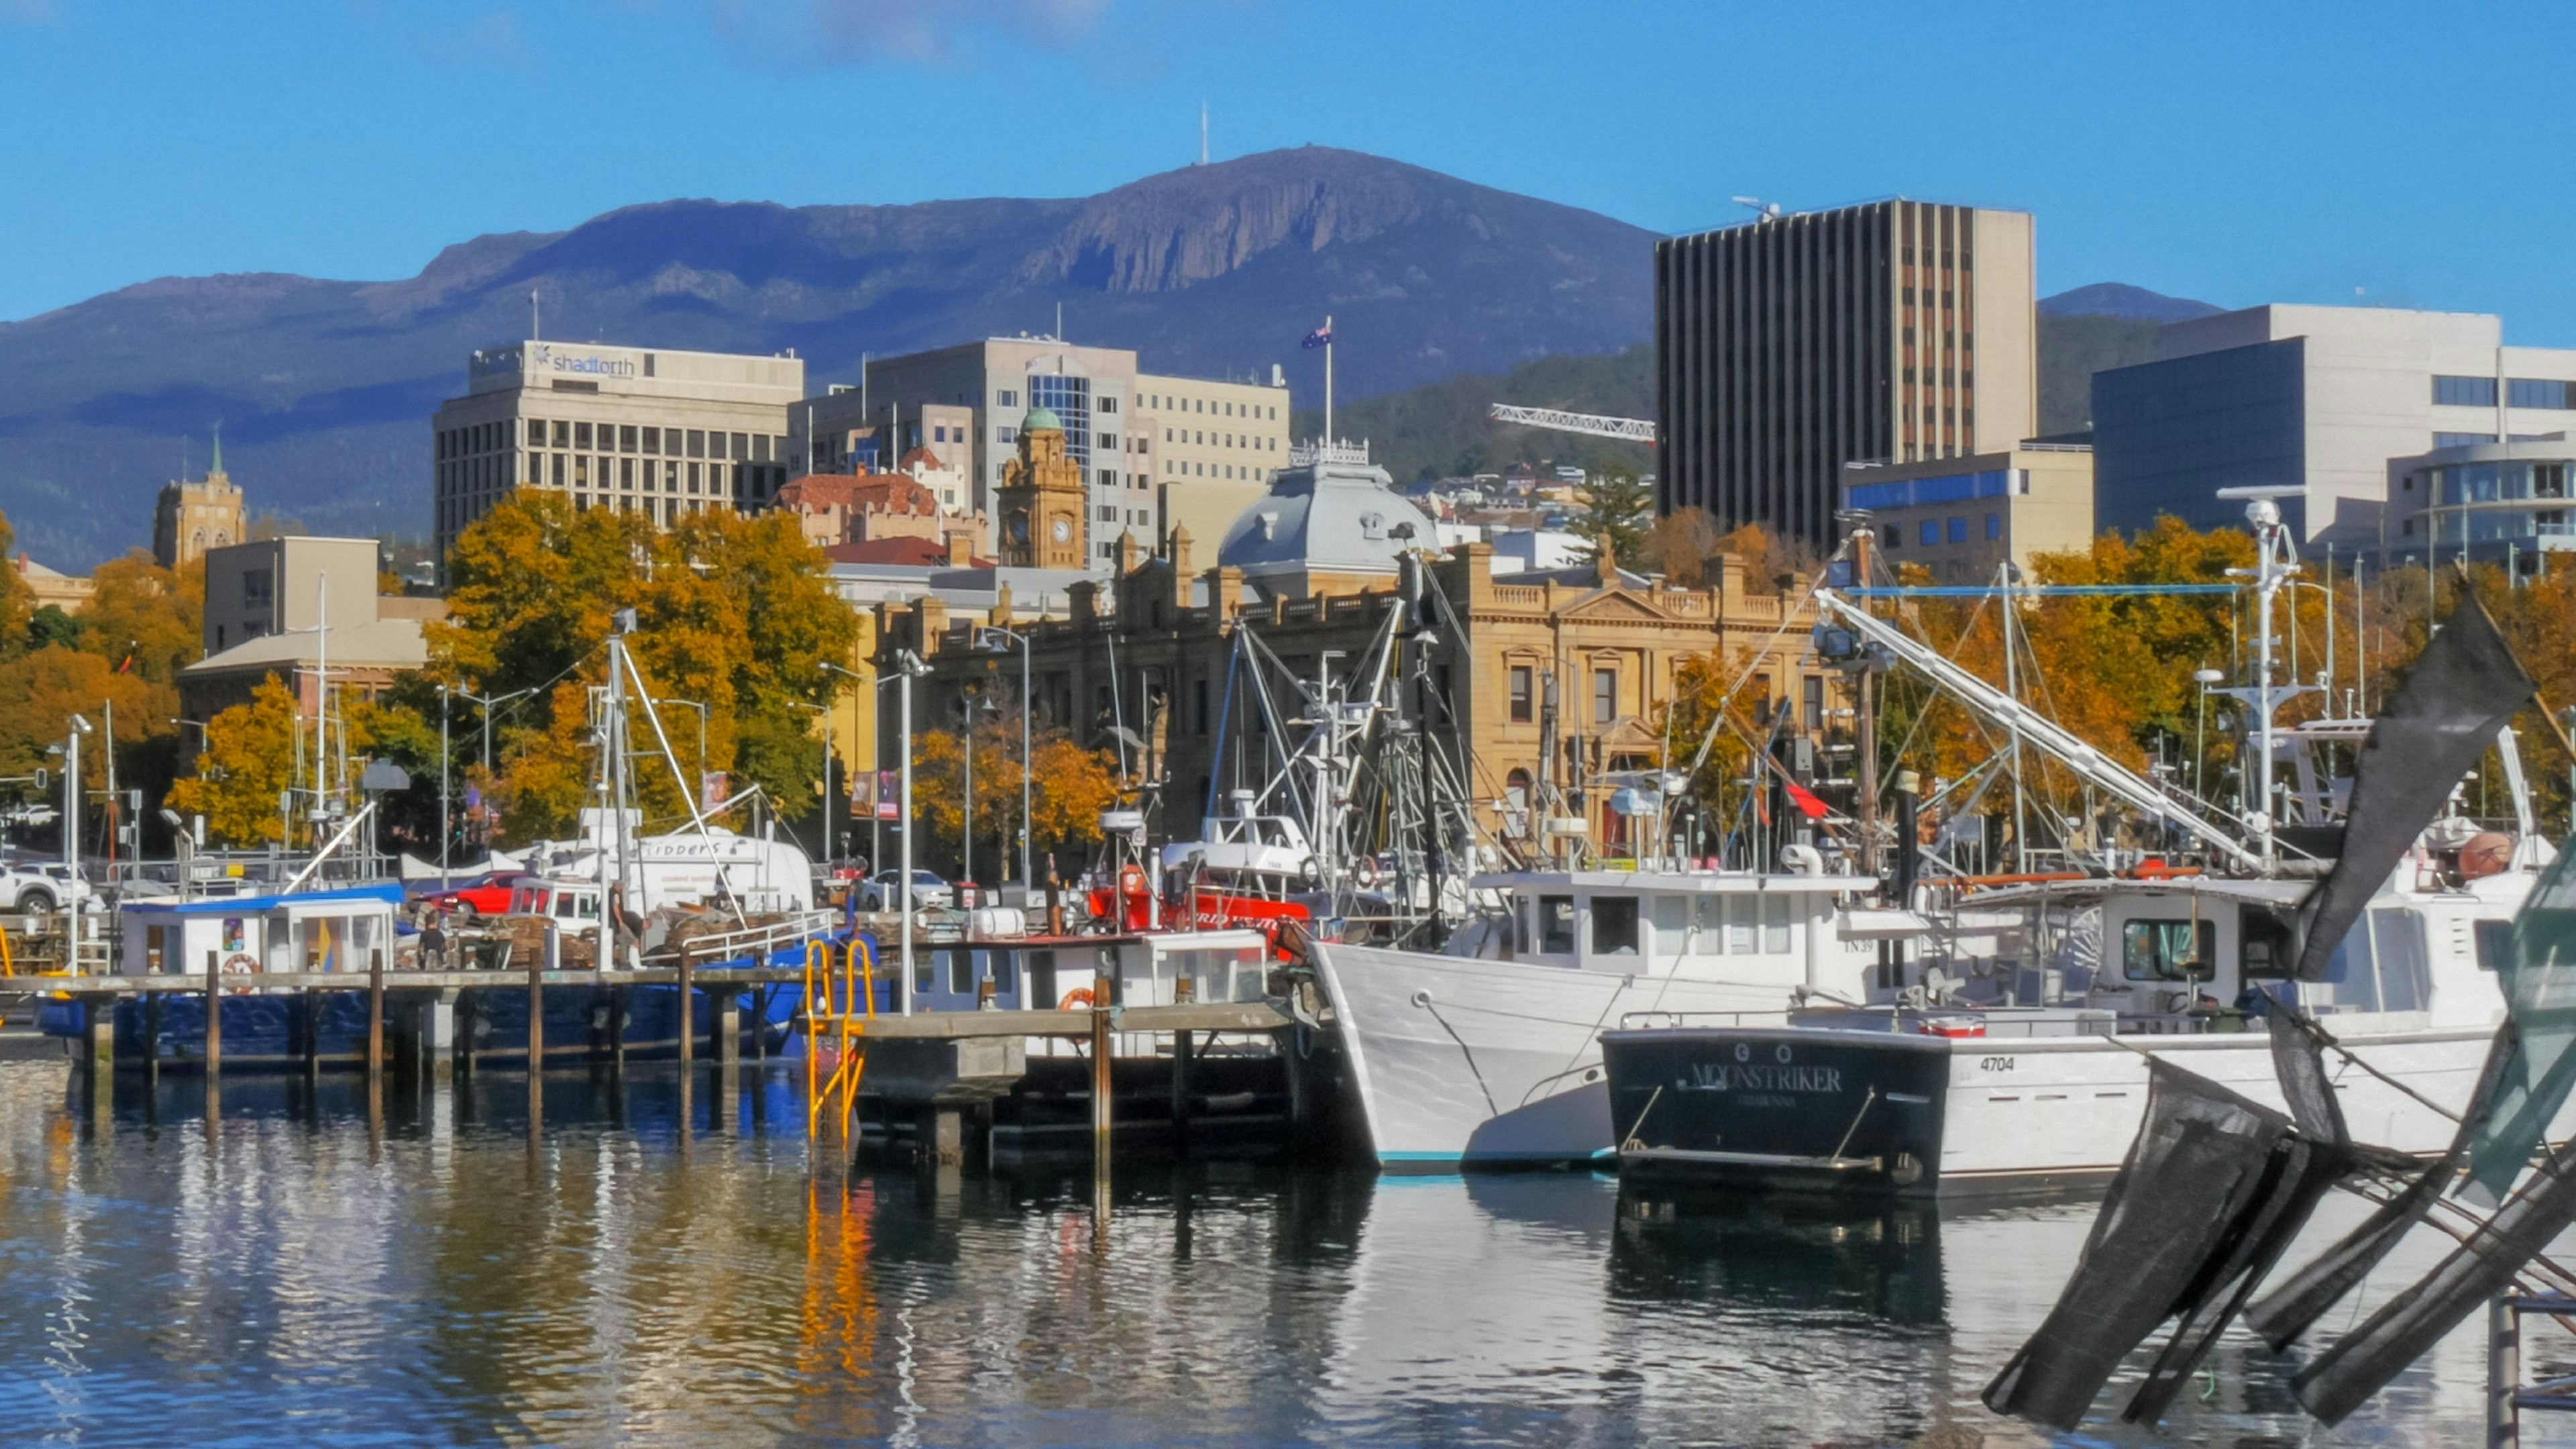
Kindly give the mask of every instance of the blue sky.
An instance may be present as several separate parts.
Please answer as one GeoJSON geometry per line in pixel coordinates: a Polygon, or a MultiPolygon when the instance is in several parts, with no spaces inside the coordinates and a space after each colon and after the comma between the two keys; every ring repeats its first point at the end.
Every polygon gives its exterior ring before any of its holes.
{"type": "Polygon", "coordinates": [[[1358,148],[1673,232],[1735,219],[1735,193],[1805,209],[1898,192],[2037,212],[2043,292],[2114,279],[2220,303],[2365,301],[2504,314],[2512,342],[2576,346],[2567,241],[2576,219],[2565,119],[2576,28],[2558,6],[2342,4],[1450,3],[1232,0],[279,0],[263,5],[1,0],[0,318],[22,318],[151,276],[265,269],[356,279],[411,275],[444,244],[487,231],[560,229],[622,204],[680,196],[877,204],[970,195],[1084,195],[1194,158],[1204,96],[1217,157],[1309,142],[1358,148]]]}

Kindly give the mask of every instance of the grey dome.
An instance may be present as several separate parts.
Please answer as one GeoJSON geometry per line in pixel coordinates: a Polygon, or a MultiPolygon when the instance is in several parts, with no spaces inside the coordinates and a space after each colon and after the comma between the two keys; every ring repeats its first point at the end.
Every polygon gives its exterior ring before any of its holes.
{"type": "Polygon", "coordinates": [[[1267,495],[1255,501],[1234,521],[1219,549],[1219,564],[1242,570],[1248,578],[1294,570],[1394,574],[1400,551],[1438,546],[1433,522],[1417,505],[1394,492],[1387,471],[1371,464],[1320,462],[1280,472],[1267,495]]]}

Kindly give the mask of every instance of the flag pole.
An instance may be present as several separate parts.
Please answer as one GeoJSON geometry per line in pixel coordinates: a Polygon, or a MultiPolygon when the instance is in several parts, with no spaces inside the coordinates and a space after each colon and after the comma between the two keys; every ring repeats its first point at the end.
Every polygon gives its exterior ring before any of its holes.
{"type": "Polygon", "coordinates": [[[1324,328],[1325,348],[1324,442],[1328,445],[1334,441],[1333,424],[1333,350],[1332,317],[1328,314],[1324,328]]]}

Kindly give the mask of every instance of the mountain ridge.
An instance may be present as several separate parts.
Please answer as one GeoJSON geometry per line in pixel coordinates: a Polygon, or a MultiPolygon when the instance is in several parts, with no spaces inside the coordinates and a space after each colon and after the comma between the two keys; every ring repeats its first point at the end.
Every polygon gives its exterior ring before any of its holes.
{"type": "Polygon", "coordinates": [[[1558,353],[1610,352],[1651,334],[1651,233],[1600,215],[1356,152],[1309,146],[1147,176],[1089,197],[804,206],[678,198],[619,207],[565,230],[493,232],[448,244],[411,277],[346,281],[266,271],[149,279],[0,328],[0,502],[25,546],[60,567],[81,567],[147,539],[151,499],[186,445],[222,418],[229,468],[255,507],[342,532],[419,531],[427,525],[431,411],[462,389],[468,352],[525,336],[528,290],[539,290],[547,336],[757,354],[796,349],[814,392],[854,371],[860,359],[1053,326],[1058,303],[1076,341],[1137,348],[1147,368],[1246,377],[1285,365],[1301,398],[1318,391],[1319,361],[1296,345],[1327,314],[1335,315],[1340,389],[1352,399],[1558,353]]]}

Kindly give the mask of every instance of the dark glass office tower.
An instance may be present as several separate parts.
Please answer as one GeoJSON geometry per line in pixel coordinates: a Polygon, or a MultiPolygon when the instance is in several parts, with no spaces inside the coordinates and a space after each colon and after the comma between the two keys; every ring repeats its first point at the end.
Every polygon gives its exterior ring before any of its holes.
{"type": "Polygon", "coordinates": [[[2010,448],[2036,429],[2033,219],[2024,213],[1895,200],[1823,212],[1779,216],[1659,243],[1656,250],[1660,508],[1701,507],[1725,526],[1753,522],[1830,547],[1843,464],[1857,460],[1914,461],[2010,448]]]}

